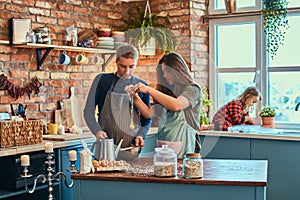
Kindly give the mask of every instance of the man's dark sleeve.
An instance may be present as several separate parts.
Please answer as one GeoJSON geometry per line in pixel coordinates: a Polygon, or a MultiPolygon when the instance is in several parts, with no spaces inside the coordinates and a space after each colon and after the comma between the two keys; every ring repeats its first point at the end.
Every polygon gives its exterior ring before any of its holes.
{"type": "Polygon", "coordinates": [[[86,122],[86,123],[90,130],[94,135],[99,131],[101,130],[101,128],[95,117],[95,113],[96,103],[95,99],[96,95],[97,88],[101,77],[101,75],[98,75],[94,80],[90,88],[90,89],[86,102],[84,110],[84,118],[86,122]]]}

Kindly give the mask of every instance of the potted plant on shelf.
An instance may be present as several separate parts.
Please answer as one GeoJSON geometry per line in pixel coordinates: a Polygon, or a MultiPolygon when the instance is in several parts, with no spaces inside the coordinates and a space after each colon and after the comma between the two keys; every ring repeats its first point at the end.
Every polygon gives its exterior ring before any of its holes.
{"type": "Polygon", "coordinates": [[[264,106],[259,112],[259,116],[261,117],[262,121],[262,126],[268,128],[274,128],[274,119],[276,115],[276,111],[275,108],[274,108],[270,106],[264,106]]]}
{"type": "Polygon", "coordinates": [[[126,25],[121,28],[126,33],[126,37],[129,43],[139,48],[141,55],[155,55],[155,49],[157,48],[161,49],[163,53],[169,52],[175,50],[176,44],[174,40],[174,36],[171,30],[167,28],[164,28],[164,24],[168,24],[170,23],[167,17],[160,17],[156,15],[151,15],[149,0],[147,3],[145,11],[143,12],[140,6],[136,5],[136,15],[132,16],[127,20],[122,20],[126,25]],[[152,47],[152,52],[147,54],[143,54],[146,47],[151,44],[155,46],[152,47]],[[158,18],[165,22],[162,24],[158,22],[158,18]]]}
{"type": "Polygon", "coordinates": [[[283,45],[284,40],[286,31],[289,28],[287,16],[287,0],[264,0],[262,1],[263,5],[262,10],[263,22],[264,32],[266,36],[266,50],[270,55],[272,59],[273,59],[275,55],[276,55],[279,47],[283,45]]]}

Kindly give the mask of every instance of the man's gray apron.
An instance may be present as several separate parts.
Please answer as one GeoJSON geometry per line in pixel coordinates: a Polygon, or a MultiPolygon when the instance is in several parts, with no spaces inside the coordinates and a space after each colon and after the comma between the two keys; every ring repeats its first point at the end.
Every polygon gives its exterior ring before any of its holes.
{"type": "Polygon", "coordinates": [[[112,85],[107,94],[102,109],[100,113],[100,125],[102,130],[106,132],[109,138],[113,138],[115,145],[119,143],[122,138],[123,140],[122,147],[127,147],[132,145],[140,127],[140,123],[138,114],[134,110],[134,121],[135,129],[130,129],[131,115],[130,113],[131,103],[127,94],[123,93],[118,93],[113,91],[115,86],[114,85],[115,80],[114,79],[112,85]]]}

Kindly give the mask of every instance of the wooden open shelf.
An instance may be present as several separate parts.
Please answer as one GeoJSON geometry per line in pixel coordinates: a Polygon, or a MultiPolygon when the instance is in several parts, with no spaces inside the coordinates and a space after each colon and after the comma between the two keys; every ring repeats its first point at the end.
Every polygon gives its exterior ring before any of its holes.
{"type": "Polygon", "coordinates": [[[69,46],[64,46],[54,45],[42,44],[32,43],[28,43],[26,44],[15,44],[12,46],[19,48],[26,48],[39,49],[43,49],[50,48],[54,50],[64,50],[68,51],[85,52],[101,53],[108,54],[113,54],[117,51],[113,49],[106,49],[88,48],[79,47],[69,46]]]}
{"type": "MultiPolygon", "coordinates": [[[[37,53],[37,70],[40,70],[42,64],[52,49],[53,50],[61,50],[79,52],[96,53],[100,53],[102,57],[105,61],[102,66],[102,70],[104,71],[107,65],[110,63],[116,52],[116,50],[114,49],[108,49],[88,48],[69,46],[65,46],[53,45],[45,44],[31,43],[27,43],[25,44],[12,44],[12,47],[19,48],[35,49],[37,53]],[[105,55],[109,55],[109,59],[105,60],[105,55]],[[45,51],[43,55],[41,55],[42,51],[43,50],[45,51]]],[[[9,41],[5,40],[0,40],[0,44],[10,44],[9,41]]]]}

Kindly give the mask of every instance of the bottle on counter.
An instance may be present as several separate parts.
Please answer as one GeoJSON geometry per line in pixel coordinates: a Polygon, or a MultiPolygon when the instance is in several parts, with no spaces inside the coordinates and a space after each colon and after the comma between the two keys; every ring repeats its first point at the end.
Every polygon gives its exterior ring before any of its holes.
{"type": "Polygon", "coordinates": [[[183,177],[189,179],[198,178],[202,178],[203,176],[203,161],[201,157],[200,153],[188,153],[184,156],[183,163],[183,177]]]}
{"type": "Polygon", "coordinates": [[[177,176],[177,156],[174,151],[173,149],[167,147],[167,145],[163,145],[162,148],[155,148],[154,163],[154,175],[158,177],[172,177],[177,176]]]}
{"type": "Polygon", "coordinates": [[[31,43],[32,42],[31,31],[31,30],[27,32],[26,35],[26,43],[31,43]]]}

